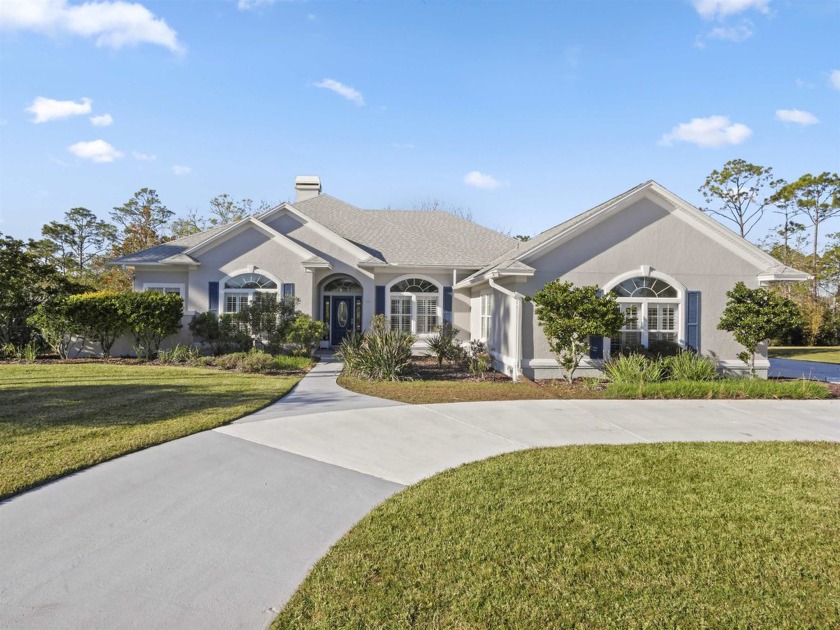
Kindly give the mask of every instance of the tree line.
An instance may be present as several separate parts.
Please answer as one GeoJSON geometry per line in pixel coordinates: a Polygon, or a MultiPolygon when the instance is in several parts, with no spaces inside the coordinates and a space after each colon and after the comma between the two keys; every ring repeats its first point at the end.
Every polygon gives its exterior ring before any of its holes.
{"type": "Polygon", "coordinates": [[[831,345],[840,344],[840,232],[829,233],[825,228],[830,220],[840,216],[840,177],[836,173],[806,174],[791,182],[775,176],[772,168],[750,163],[741,159],[727,161],[721,169],[712,171],[699,190],[706,203],[705,212],[733,225],[743,238],[747,238],[767,212],[775,214],[780,222],[758,241],[759,245],[783,264],[812,274],[810,283],[785,283],[775,288],[795,302],[802,316],[801,326],[790,330],[784,342],[796,344],[802,343],[831,345]]]}

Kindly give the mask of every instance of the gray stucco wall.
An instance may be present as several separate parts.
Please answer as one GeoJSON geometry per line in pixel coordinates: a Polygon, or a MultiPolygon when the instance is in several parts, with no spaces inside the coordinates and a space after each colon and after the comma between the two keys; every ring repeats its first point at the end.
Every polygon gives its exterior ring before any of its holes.
{"type": "MultiPolygon", "coordinates": [[[[737,344],[729,333],[718,331],[716,327],[726,302],[725,292],[733,287],[737,281],[743,281],[750,287],[758,286],[756,275],[760,270],[743,258],[652,201],[646,199],[640,201],[571,240],[542,255],[523,261],[536,269],[535,275],[523,284],[509,284],[510,288],[530,296],[550,281],[559,278],[581,285],[597,285],[602,287],[621,274],[637,270],[641,276],[642,265],[671,276],[688,290],[701,292],[701,353],[725,361],[737,361],[737,355],[743,348],[737,344]]],[[[534,314],[533,305],[526,302],[523,306],[522,347],[526,377],[557,377],[557,369],[540,367],[554,358],[534,314]],[[535,366],[527,367],[530,360],[535,366]]],[[[499,347],[506,352],[510,345],[503,341],[499,347]]],[[[678,317],[685,318],[684,308],[678,317]]]]}

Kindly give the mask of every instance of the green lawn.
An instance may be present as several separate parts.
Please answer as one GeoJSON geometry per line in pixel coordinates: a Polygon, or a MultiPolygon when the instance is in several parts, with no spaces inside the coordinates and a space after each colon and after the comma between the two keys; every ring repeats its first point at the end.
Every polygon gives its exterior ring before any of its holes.
{"type": "Polygon", "coordinates": [[[373,381],[342,375],[337,383],[346,389],[363,394],[413,404],[425,404],[479,401],[549,399],[679,399],[742,399],[747,398],[782,399],[817,399],[830,397],[829,388],[823,383],[799,380],[783,381],[739,378],[710,381],[667,381],[634,385],[611,383],[604,385],[596,381],[589,383],[578,381],[572,386],[562,380],[538,385],[526,381],[515,383],[508,381],[450,381],[442,380],[388,381],[373,381]]]}
{"type": "Polygon", "coordinates": [[[840,347],[831,347],[825,346],[823,347],[773,347],[769,348],[769,356],[772,358],[781,358],[822,362],[836,364],[840,364],[840,347]]]}
{"type": "Polygon", "coordinates": [[[616,446],[578,446],[518,452],[463,466],[417,484],[381,504],[333,547],[318,563],[271,627],[275,628],[431,628],[820,627],[840,627],[840,443],[699,443],[616,446]]]}
{"type": "Polygon", "coordinates": [[[0,498],[6,497],[48,480],[136,450],[221,425],[261,408],[285,394],[301,378],[250,375],[195,368],[100,364],[2,364],[0,368],[0,498]]]}

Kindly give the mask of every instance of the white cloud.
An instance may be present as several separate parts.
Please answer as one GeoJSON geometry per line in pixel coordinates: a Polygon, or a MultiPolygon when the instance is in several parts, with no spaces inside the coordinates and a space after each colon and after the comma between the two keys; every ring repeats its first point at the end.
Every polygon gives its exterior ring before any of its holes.
{"type": "Polygon", "coordinates": [[[702,147],[716,147],[729,144],[733,145],[739,144],[745,140],[752,134],[752,130],[744,124],[738,123],[731,123],[726,116],[712,116],[705,118],[695,118],[687,123],[682,123],[678,125],[660,139],[660,145],[670,146],[675,141],[692,143],[702,147]]]}
{"type": "Polygon", "coordinates": [[[776,110],[776,119],[785,122],[795,123],[805,126],[819,123],[819,119],[812,113],[796,109],[784,110],[776,110]]]}
{"type": "Polygon", "coordinates": [[[476,170],[468,173],[464,176],[464,181],[467,185],[479,188],[492,190],[500,187],[502,183],[490,175],[482,173],[476,170]]]}
{"type": "Polygon", "coordinates": [[[738,43],[743,42],[750,38],[753,34],[752,23],[745,19],[741,24],[734,26],[721,26],[711,29],[706,36],[709,39],[713,39],[729,41],[738,43]]]}
{"type": "Polygon", "coordinates": [[[180,165],[174,165],[172,168],[174,174],[178,176],[184,176],[189,174],[192,172],[192,168],[188,166],[180,165]]]}
{"type": "Polygon", "coordinates": [[[61,101],[39,96],[35,98],[31,105],[24,110],[34,114],[33,123],[40,123],[72,116],[87,114],[91,112],[91,107],[92,101],[88,98],[82,98],[80,103],[71,100],[61,101]]]}
{"type": "Polygon", "coordinates": [[[100,127],[104,127],[109,126],[113,124],[113,118],[110,114],[106,113],[106,114],[95,116],[91,116],[89,119],[92,125],[100,127]]]}
{"type": "Polygon", "coordinates": [[[135,159],[139,161],[153,161],[157,159],[156,155],[143,153],[134,151],[132,154],[135,159]]]}
{"type": "Polygon", "coordinates": [[[829,80],[830,85],[835,89],[840,90],[840,69],[836,69],[831,71],[830,75],[829,80]]]}
{"type": "Polygon", "coordinates": [[[706,19],[722,18],[744,12],[753,9],[765,14],[769,12],[769,0],[692,0],[692,3],[700,16],[706,19]]]}
{"type": "Polygon", "coordinates": [[[410,150],[415,148],[415,145],[411,143],[399,143],[395,142],[391,144],[394,148],[401,149],[408,149],[410,150]]]}
{"type": "Polygon", "coordinates": [[[127,45],[148,43],[162,46],[174,52],[183,52],[183,45],[178,41],[176,32],[161,18],[157,17],[141,4],[128,2],[123,0],[92,2],[70,5],[67,0],[4,0],[0,5],[0,28],[11,30],[25,30],[43,33],[49,36],[68,34],[84,37],[94,37],[96,45],[117,48],[127,45]]]}
{"type": "Polygon", "coordinates": [[[319,82],[314,83],[313,86],[319,88],[327,89],[336,93],[359,106],[364,106],[365,104],[362,94],[355,89],[332,79],[326,78],[319,82]]]}
{"type": "Polygon", "coordinates": [[[94,162],[112,162],[124,156],[124,154],[116,149],[109,143],[100,139],[99,140],[78,142],[68,147],[68,151],[80,158],[90,160],[94,162]]]}

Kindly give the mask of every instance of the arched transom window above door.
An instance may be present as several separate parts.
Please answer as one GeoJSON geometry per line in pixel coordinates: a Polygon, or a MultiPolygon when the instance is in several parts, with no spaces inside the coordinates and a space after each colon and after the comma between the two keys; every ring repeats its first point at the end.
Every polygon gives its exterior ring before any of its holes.
{"type": "Polygon", "coordinates": [[[343,275],[335,277],[324,285],[323,290],[324,293],[362,293],[363,289],[360,283],[355,279],[350,276],[343,275]]]}
{"type": "Polygon", "coordinates": [[[245,273],[230,277],[223,282],[221,293],[223,313],[235,313],[240,311],[243,307],[251,302],[255,293],[278,294],[278,282],[260,273],[245,273]]]}
{"type": "Polygon", "coordinates": [[[651,344],[668,343],[683,345],[684,335],[683,321],[684,317],[683,303],[686,291],[674,281],[663,277],[665,274],[649,275],[641,275],[622,276],[606,286],[616,298],[625,320],[619,336],[610,340],[610,353],[616,353],[626,347],[642,347],[649,348],[651,344]]]}
{"type": "Polygon", "coordinates": [[[389,287],[388,312],[386,313],[391,329],[409,332],[419,335],[427,335],[435,332],[441,320],[441,287],[433,281],[419,277],[409,277],[393,282],[389,287]]]}

